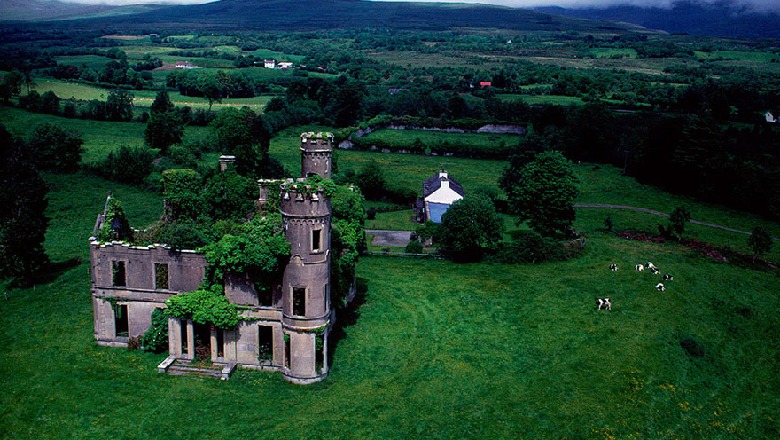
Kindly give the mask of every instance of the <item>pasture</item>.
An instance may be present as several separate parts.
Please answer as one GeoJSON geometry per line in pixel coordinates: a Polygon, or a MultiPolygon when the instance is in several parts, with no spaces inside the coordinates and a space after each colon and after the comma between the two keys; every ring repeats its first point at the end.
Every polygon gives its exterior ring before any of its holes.
{"type": "Polygon", "coordinates": [[[780,307],[776,273],[750,270],[708,260],[678,246],[627,241],[592,230],[584,255],[564,263],[532,265],[456,264],[444,261],[365,257],[359,265],[359,308],[340,315],[345,328],[334,349],[331,373],[325,382],[306,387],[288,384],[277,374],[239,370],[230,381],[160,375],[155,367],[165,356],[98,346],[94,343],[86,240],[108,189],[113,189],[134,225],[152,221],[160,214],[160,197],[135,188],[77,174],[73,176],[46,176],[52,187],[48,212],[52,220],[45,245],[56,267],[32,289],[4,289],[0,309],[0,383],[5,391],[0,398],[0,433],[7,438],[156,438],[167,434],[178,438],[270,436],[362,438],[458,437],[477,438],[774,438],[778,432],[776,417],[780,404],[776,361],[780,348],[775,341],[780,307]],[[663,294],[654,290],[655,276],[630,270],[631,265],[649,260],[676,277],[663,294]],[[613,311],[594,311],[594,297],[611,297],[613,311]],[[621,271],[609,272],[611,262],[620,263],[621,271]]]}

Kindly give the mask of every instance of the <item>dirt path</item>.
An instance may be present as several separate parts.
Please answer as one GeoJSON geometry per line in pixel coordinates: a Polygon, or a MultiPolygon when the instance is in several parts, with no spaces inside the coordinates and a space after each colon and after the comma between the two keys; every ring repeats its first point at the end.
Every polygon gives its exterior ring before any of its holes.
{"type": "MultiPolygon", "coordinates": [[[[591,208],[614,209],[624,209],[647,213],[664,217],[669,217],[670,214],[659,211],[646,208],[619,205],[586,203],[585,203],[574,204],[574,208],[591,208]]],[[[735,229],[720,225],[693,220],[689,223],[705,226],[742,234],[751,235],[752,232],[735,229]]],[[[775,237],[774,241],[780,241],[780,237],[775,237]]]]}

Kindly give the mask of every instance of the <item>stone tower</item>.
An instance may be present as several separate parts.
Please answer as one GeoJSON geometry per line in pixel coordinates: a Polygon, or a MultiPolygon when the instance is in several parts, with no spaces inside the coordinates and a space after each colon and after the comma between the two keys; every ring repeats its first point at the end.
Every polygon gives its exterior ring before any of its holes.
{"type": "Polygon", "coordinates": [[[324,178],[331,178],[332,168],[332,157],[333,133],[321,133],[307,132],[301,134],[301,163],[302,177],[308,177],[312,175],[319,175],[324,178]]]}
{"type": "MultiPolygon", "coordinates": [[[[303,178],[297,181],[289,180],[281,186],[281,211],[287,240],[291,246],[290,261],[285,269],[282,287],[282,323],[284,334],[285,364],[281,370],[287,380],[298,383],[309,383],[321,380],[327,375],[327,341],[332,321],[330,295],[331,203],[321,187],[309,185],[303,178]]],[[[330,178],[332,145],[332,133],[303,133],[302,137],[302,176],[320,175],[325,178],[330,178]]]]}

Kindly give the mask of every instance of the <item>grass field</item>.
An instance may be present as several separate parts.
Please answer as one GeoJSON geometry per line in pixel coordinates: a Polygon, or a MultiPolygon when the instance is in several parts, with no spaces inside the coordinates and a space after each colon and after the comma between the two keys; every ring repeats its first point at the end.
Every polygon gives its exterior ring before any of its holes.
{"type": "Polygon", "coordinates": [[[584,105],[584,101],[580,98],[576,97],[553,95],[524,95],[502,94],[498,94],[498,98],[510,101],[521,101],[527,104],[532,105],[538,104],[566,106],[577,105],[584,105]]]}
{"type": "MultiPolygon", "coordinates": [[[[110,152],[123,145],[132,146],[139,146],[144,144],[144,131],[147,124],[134,122],[125,123],[72,119],[42,114],[34,114],[16,109],[5,107],[0,107],[0,120],[12,134],[18,137],[26,137],[40,123],[52,123],[65,129],[80,132],[84,141],[84,152],[81,162],[90,163],[101,160],[110,152]]],[[[206,135],[206,127],[187,126],[185,130],[184,141],[197,140],[206,135]]]]}
{"type": "Polygon", "coordinates": [[[228,381],[159,375],[155,367],[165,356],[96,346],[93,335],[86,239],[109,187],[123,202],[131,222],[143,223],[159,216],[160,200],[131,187],[78,175],[47,177],[53,188],[49,210],[52,220],[45,247],[58,265],[35,289],[5,289],[0,304],[0,406],[0,436],[7,438],[234,438],[283,436],[301,438],[691,438],[777,438],[780,382],[776,374],[780,302],[776,273],[747,270],[707,260],[677,246],[630,242],[594,231],[584,255],[567,263],[534,265],[456,264],[444,261],[367,257],[359,264],[358,275],[364,290],[357,313],[342,316],[347,326],[334,352],[331,373],[325,382],[306,387],[287,384],[279,374],[239,371],[228,381]],[[665,293],[655,292],[653,275],[626,270],[631,264],[648,260],[676,275],[665,293]],[[610,296],[612,312],[593,311],[593,297],[610,296]],[[606,267],[615,260],[624,270],[612,273],[606,267]]]}

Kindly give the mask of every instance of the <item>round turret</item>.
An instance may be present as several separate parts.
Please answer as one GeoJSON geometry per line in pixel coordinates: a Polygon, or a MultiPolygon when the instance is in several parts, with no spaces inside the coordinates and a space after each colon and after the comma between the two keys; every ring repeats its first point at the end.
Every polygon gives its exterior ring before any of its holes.
{"type": "Polygon", "coordinates": [[[324,178],[331,178],[332,172],[332,161],[333,141],[334,137],[332,133],[328,132],[322,133],[306,132],[301,134],[301,177],[308,177],[318,175],[324,178]]]}

